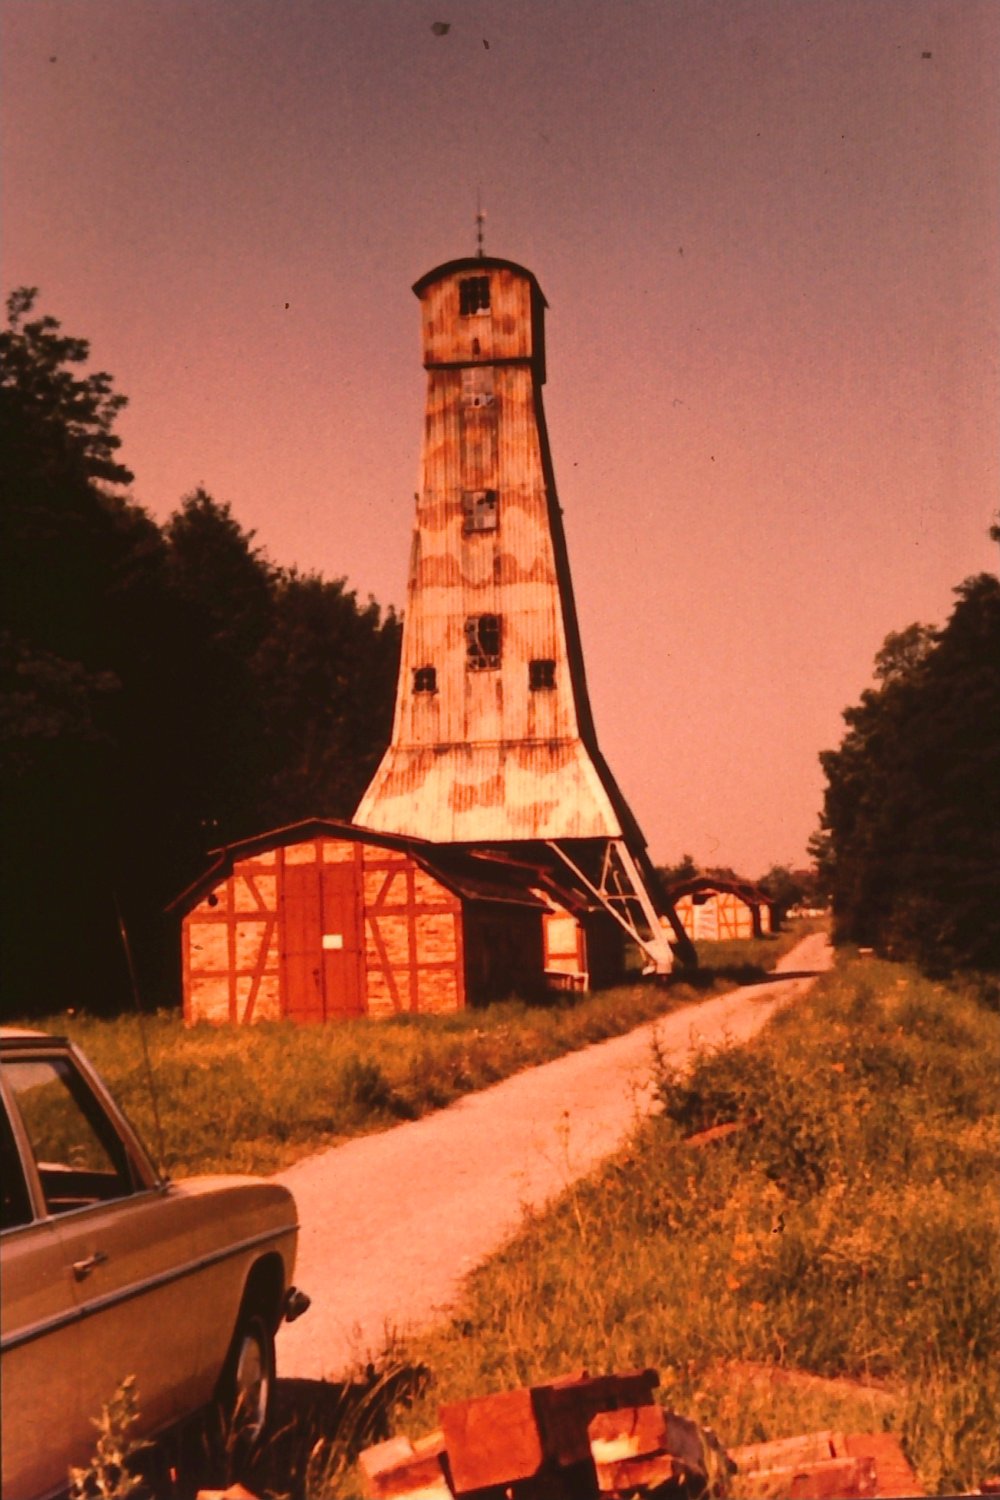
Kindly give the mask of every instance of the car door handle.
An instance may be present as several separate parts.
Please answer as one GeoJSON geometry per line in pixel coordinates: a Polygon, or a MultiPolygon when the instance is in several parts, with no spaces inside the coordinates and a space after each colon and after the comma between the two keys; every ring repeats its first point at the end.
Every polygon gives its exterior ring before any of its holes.
{"type": "Polygon", "coordinates": [[[72,1267],[74,1276],[77,1281],[83,1281],[98,1266],[106,1262],[108,1257],[105,1252],[98,1250],[87,1258],[73,1262],[72,1267]]]}

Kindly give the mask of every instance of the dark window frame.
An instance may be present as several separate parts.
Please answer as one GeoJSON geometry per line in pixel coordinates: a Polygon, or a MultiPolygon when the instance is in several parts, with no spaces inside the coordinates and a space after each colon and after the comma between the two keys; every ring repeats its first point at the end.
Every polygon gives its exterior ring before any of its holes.
{"type": "MultiPolygon", "coordinates": [[[[123,1202],[145,1189],[126,1142],[101,1102],[70,1056],[55,1054],[25,1054],[4,1059],[5,1080],[36,1168],[44,1199],[46,1216],[51,1216],[99,1202],[123,1202]],[[72,1162],[54,1163],[38,1159],[41,1142],[36,1135],[34,1110],[27,1107],[27,1097],[17,1075],[32,1067],[50,1069],[50,1083],[61,1083],[64,1093],[57,1098],[75,1107],[79,1118],[91,1132],[93,1141],[106,1157],[105,1163],[77,1166],[72,1162]]],[[[85,1151],[91,1143],[82,1138],[79,1144],[85,1151]]],[[[29,1083],[27,1093],[36,1085],[29,1083]]]]}
{"type": "Polygon", "coordinates": [[[477,316],[489,313],[491,309],[490,300],[490,278],[487,274],[462,278],[459,282],[459,312],[461,317],[477,316]]]}
{"type": "Polygon", "coordinates": [[[433,694],[437,692],[437,685],[436,668],[432,664],[413,669],[413,694],[433,694]]]}
{"type": "Polygon", "coordinates": [[[465,624],[466,652],[466,668],[471,671],[493,670],[500,667],[502,652],[502,616],[490,613],[467,617],[465,624]]]}
{"type": "Polygon", "coordinates": [[[2,1165],[2,1202],[0,1206],[0,1232],[23,1227],[32,1223],[36,1216],[24,1164],[5,1101],[0,1098],[0,1161],[2,1165]]]}
{"type": "Polygon", "coordinates": [[[495,489],[474,490],[468,489],[462,491],[463,535],[488,534],[499,530],[499,492],[495,489]]]}
{"type": "Polygon", "coordinates": [[[529,690],[534,691],[554,690],[556,686],[555,674],[556,670],[556,663],[554,659],[529,659],[529,690]]]}
{"type": "Polygon", "coordinates": [[[463,408],[476,410],[495,406],[495,387],[493,366],[487,365],[468,365],[461,368],[461,400],[463,408]]]}

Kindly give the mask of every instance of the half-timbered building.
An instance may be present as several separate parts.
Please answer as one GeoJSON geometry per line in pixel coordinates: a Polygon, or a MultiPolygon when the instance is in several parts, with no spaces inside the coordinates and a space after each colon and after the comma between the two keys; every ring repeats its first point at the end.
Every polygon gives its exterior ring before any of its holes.
{"type": "Polygon", "coordinates": [[[717,941],[765,936],[772,931],[772,907],[769,898],[753,884],[704,876],[671,885],[667,894],[691,941],[717,941]]]}
{"type": "Polygon", "coordinates": [[[412,1013],[441,1013],[515,993],[530,997],[541,988],[544,963],[543,916],[563,910],[537,872],[507,869],[501,860],[483,863],[452,849],[440,851],[422,841],[375,834],[332,820],[311,820],[227,847],[176,904],[182,915],[184,1013],[186,1021],[247,1022],[283,1019],[311,1022],[412,1013]]]}

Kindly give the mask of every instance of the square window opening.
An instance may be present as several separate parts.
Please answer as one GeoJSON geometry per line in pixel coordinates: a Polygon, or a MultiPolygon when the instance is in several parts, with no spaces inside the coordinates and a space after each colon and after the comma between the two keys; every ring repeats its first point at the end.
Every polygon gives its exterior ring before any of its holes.
{"type": "Polygon", "coordinates": [[[532,691],[551,689],[555,689],[555,672],[556,664],[553,659],[534,659],[529,662],[529,687],[532,691]]]}
{"type": "Polygon", "coordinates": [[[462,279],[459,284],[460,304],[460,314],[465,317],[490,312],[490,279],[487,275],[462,279]]]}
{"type": "Polygon", "coordinates": [[[461,390],[463,407],[490,407],[494,402],[494,387],[493,370],[491,366],[466,366],[461,369],[461,390]]]}
{"type": "Polygon", "coordinates": [[[501,652],[501,618],[491,613],[467,618],[465,626],[466,642],[466,664],[468,669],[473,671],[499,668],[501,652]]]}
{"type": "Polygon", "coordinates": [[[464,534],[471,534],[496,531],[498,526],[499,496],[497,490],[484,490],[462,491],[463,530],[464,534]]]}
{"type": "Polygon", "coordinates": [[[4,1064],[5,1076],[13,1095],[33,1153],[48,1214],[56,1214],[131,1195],[138,1187],[123,1141],[79,1074],[67,1058],[16,1058],[4,1064]]]}

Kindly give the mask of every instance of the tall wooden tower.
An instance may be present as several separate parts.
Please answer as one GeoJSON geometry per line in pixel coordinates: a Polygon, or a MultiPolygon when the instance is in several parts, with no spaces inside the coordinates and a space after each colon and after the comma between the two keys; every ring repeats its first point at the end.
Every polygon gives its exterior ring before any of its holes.
{"type": "Polygon", "coordinates": [[[422,311],[423,358],[428,377],[421,484],[412,549],[392,743],[356,811],[355,822],[372,829],[453,844],[501,846],[518,853],[541,847],[571,871],[646,951],[657,971],[669,970],[673,958],[661,916],[678,928],[650,867],[642,835],[598,748],[590,709],[560,510],[556,494],[543,410],[545,300],[532,272],[508,261],[480,256],[442,264],[415,284],[422,311]]]}

